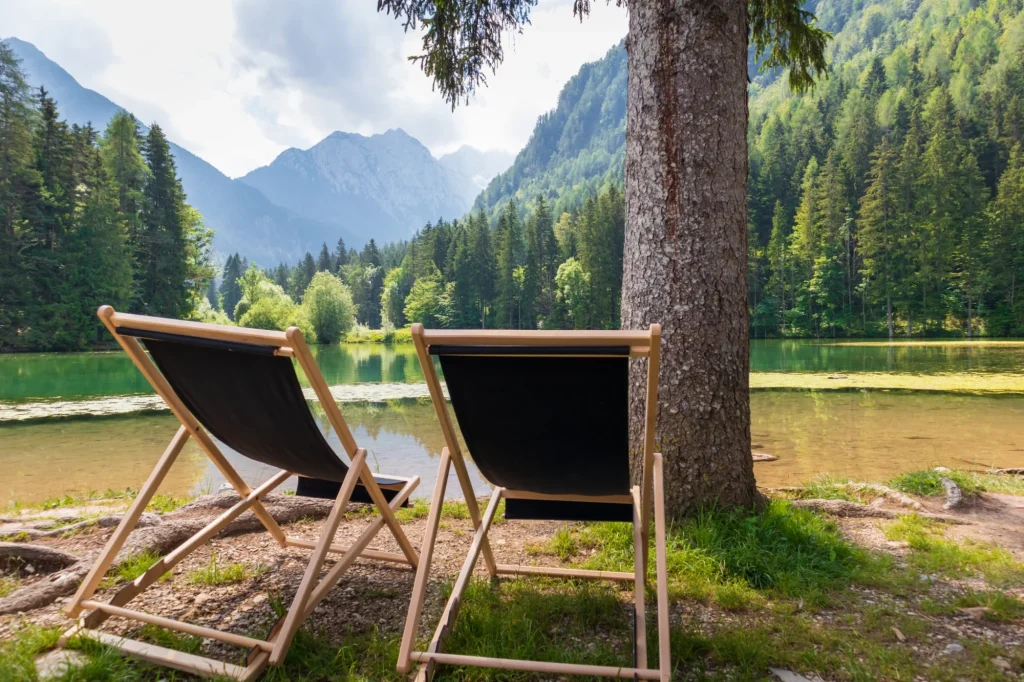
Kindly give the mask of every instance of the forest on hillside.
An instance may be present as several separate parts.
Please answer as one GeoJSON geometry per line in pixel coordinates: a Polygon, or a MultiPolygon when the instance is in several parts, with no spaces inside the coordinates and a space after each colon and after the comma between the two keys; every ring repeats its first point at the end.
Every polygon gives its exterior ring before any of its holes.
{"type": "Polygon", "coordinates": [[[1008,335],[1024,334],[1024,300],[1019,291],[1024,271],[1024,19],[1021,0],[938,0],[859,2],[852,0],[824,0],[817,5],[824,28],[843,27],[834,35],[831,76],[806,95],[793,95],[779,79],[765,88],[752,86],[750,124],[750,180],[749,295],[752,334],[816,336],[950,333],[1008,335]]]}
{"type": "Polygon", "coordinates": [[[10,48],[0,42],[0,350],[75,350],[88,348],[105,337],[95,311],[104,303],[126,311],[174,317],[191,317],[214,273],[209,251],[211,232],[203,227],[201,216],[187,204],[165,134],[155,123],[144,133],[132,115],[122,111],[115,115],[101,134],[90,126],[69,126],[61,119],[55,103],[45,90],[31,91],[10,48]]]}

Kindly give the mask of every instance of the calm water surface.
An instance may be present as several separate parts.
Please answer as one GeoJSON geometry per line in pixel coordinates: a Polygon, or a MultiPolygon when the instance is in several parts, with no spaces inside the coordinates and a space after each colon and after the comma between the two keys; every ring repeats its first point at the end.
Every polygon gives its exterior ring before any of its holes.
{"type": "MultiPolygon", "coordinates": [[[[878,391],[760,391],[752,393],[752,450],[779,455],[779,461],[754,465],[758,480],[764,486],[794,485],[822,474],[882,481],[900,472],[940,465],[974,468],[1024,466],[1024,396],[989,397],[878,391]]],[[[0,424],[0,505],[14,499],[30,503],[65,493],[139,488],[178,426],[170,414],[139,414],[126,416],[0,424]]],[[[902,372],[923,374],[1020,372],[1024,366],[1024,342],[938,345],[754,341],[751,347],[751,369],[756,372],[902,372]]],[[[123,353],[0,355],[0,403],[51,399],[76,400],[150,392],[123,353]]],[[[346,403],[341,407],[359,443],[369,451],[371,466],[382,472],[422,477],[416,496],[430,496],[443,441],[431,405],[425,400],[400,400],[382,404],[346,403]]],[[[314,349],[322,371],[330,384],[423,382],[413,346],[351,345],[314,349]]],[[[172,469],[162,491],[179,494],[217,489],[223,478],[192,443],[172,469]]],[[[227,450],[227,454],[250,484],[265,480],[270,470],[227,450]]],[[[474,483],[481,494],[488,488],[474,471],[474,483]]],[[[448,485],[449,497],[461,497],[458,485],[448,485]]],[[[328,439],[340,450],[333,432],[328,439]]]]}

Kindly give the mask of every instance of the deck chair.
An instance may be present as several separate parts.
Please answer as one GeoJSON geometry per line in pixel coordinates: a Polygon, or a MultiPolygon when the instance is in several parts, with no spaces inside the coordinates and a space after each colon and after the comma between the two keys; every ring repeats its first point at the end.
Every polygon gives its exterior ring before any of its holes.
{"type": "Polygon", "coordinates": [[[398,659],[398,672],[407,673],[418,663],[417,680],[429,681],[437,664],[502,668],[546,674],[670,680],[670,667],[662,457],[654,451],[661,327],[653,324],[648,331],[481,331],[428,330],[415,323],[412,336],[445,441],[398,659]],[[632,582],[635,590],[635,642],[633,666],[618,667],[493,658],[443,652],[444,641],[452,629],[462,597],[481,553],[489,576],[533,575],[632,582]],[[635,561],[633,573],[497,564],[488,543],[488,532],[501,499],[505,500],[505,518],[629,522],[633,524],[635,561]],[[452,465],[457,474],[476,533],[427,650],[414,651],[446,485],[452,465]],[[641,485],[631,486],[628,424],[629,358],[647,358],[646,408],[641,485]],[[658,613],[659,667],[648,668],[645,604],[648,544],[652,505],[654,510],[658,613]],[[439,358],[456,419],[477,469],[494,487],[489,504],[481,516],[432,357],[439,358]]]}
{"type": "Polygon", "coordinates": [[[358,557],[418,566],[418,556],[393,514],[407,500],[420,479],[374,475],[366,463],[366,451],[358,447],[301,333],[294,327],[284,332],[247,329],[120,313],[104,305],[97,315],[182,424],[69,604],[68,615],[79,620],[61,640],[82,633],[136,657],[194,674],[248,680],[257,678],[268,664],[281,664],[297,629],[358,557]],[[246,511],[251,509],[280,546],[312,549],[312,555],[287,614],[276,623],[266,641],[127,609],[126,604],[246,511]],[[106,603],[91,598],[184,445],[192,437],[242,499],[119,591],[106,603]],[[118,637],[97,629],[108,617],[121,617],[250,649],[246,665],[236,665],[118,637]],[[336,499],[317,542],[287,536],[260,500],[294,474],[299,476],[297,494],[336,499]],[[350,501],[371,502],[381,513],[350,547],[335,546],[333,539],[350,501]],[[351,461],[343,462],[327,442],[310,413],[291,358],[297,360],[351,461]],[[252,460],[282,469],[259,487],[251,489],[231,465],[211,436],[252,460]],[[402,550],[400,554],[368,549],[369,543],[386,524],[402,550]],[[329,552],[342,555],[317,581],[329,552]]]}

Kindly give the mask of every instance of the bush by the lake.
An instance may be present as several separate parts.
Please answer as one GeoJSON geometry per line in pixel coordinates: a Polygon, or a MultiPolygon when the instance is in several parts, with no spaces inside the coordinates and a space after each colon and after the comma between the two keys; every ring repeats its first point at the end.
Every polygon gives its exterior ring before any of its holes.
{"type": "Polygon", "coordinates": [[[273,330],[284,330],[291,326],[299,327],[307,335],[313,331],[303,308],[297,304],[284,292],[283,288],[273,282],[253,263],[238,280],[243,295],[234,309],[234,318],[240,326],[253,328],[273,330]]]}
{"type": "Polygon", "coordinates": [[[349,288],[336,276],[328,272],[322,271],[314,275],[303,296],[302,306],[318,341],[322,343],[334,343],[344,338],[352,328],[355,320],[355,308],[349,288]]]}

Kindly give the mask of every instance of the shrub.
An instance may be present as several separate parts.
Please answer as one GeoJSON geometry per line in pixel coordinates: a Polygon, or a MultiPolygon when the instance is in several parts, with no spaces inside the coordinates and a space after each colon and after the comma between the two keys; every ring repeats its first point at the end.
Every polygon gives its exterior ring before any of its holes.
{"type": "Polygon", "coordinates": [[[330,273],[321,271],[314,276],[305,292],[302,305],[312,329],[320,343],[335,343],[345,337],[354,324],[355,308],[350,290],[338,277],[330,273]]]}

